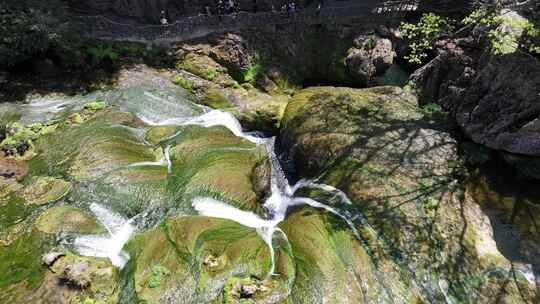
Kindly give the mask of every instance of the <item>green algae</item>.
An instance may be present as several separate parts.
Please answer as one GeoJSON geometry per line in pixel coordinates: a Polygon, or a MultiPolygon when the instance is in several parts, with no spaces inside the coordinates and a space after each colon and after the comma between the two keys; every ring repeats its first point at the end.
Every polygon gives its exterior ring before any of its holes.
{"type": "Polygon", "coordinates": [[[230,100],[221,92],[214,88],[210,88],[206,93],[206,95],[204,99],[204,104],[205,104],[215,109],[229,109],[233,107],[234,106],[230,100]]]}
{"type": "Polygon", "coordinates": [[[107,109],[98,112],[82,124],[76,127],[72,126],[62,126],[61,130],[62,136],[56,136],[56,133],[41,137],[36,142],[37,157],[30,162],[30,173],[34,175],[38,174],[64,177],[70,179],[74,178],[80,180],[92,179],[129,164],[144,161],[152,161],[154,157],[152,151],[141,142],[133,132],[123,126],[132,124],[136,119],[133,115],[112,109],[107,109]],[[65,138],[71,139],[67,142],[65,138]]]}
{"type": "Polygon", "coordinates": [[[267,157],[263,149],[248,141],[235,136],[228,130],[222,127],[205,128],[197,127],[186,127],[174,141],[178,144],[173,148],[171,155],[173,165],[168,187],[169,191],[185,201],[196,196],[213,194],[241,208],[252,210],[257,208],[257,196],[253,182],[253,172],[263,158],[267,157]]]}
{"type": "Polygon", "coordinates": [[[12,195],[6,204],[0,207],[0,228],[4,229],[5,228],[20,222],[30,215],[33,208],[28,208],[24,206],[25,200],[17,195],[12,195]]]}
{"type": "Polygon", "coordinates": [[[195,91],[195,83],[192,81],[188,79],[187,79],[181,75],[176,75],[172,80],[173,83],[180,86],[187,91],[191,93],[194,93],[195,91]]]}
{"type": "MultiPolygon", "coordinates": [[[[50,240],[36,232],[29,232],[18,239],[8,247],[0,247],[0,270],[3,274],[0,278],[0,290],[6,290],[11,285],[24,282],[23,289],[30,290],[38,285],[42,280],[45,274],[46,268],[42,266],[41,260],[41,256],[51,244],[50,240]]],[[[2,299],[1,292],[0,293],[0,300],[2,299]]]]}
{"type": "Polygon", "coordinates": [[[86,104],[83,108],[89,110],[93,111],[97,111],[105,109],[107,107],[107,103],[103,101],[99,100],[97,100],[86,104]]]}
{"type": "Polygon", "coordinates": [[[107,231],[94,217],[87,214],[78,208],[66,205],[63,205],[50,208],[43,212],[35,222],[36,229],[44,233],[52,234],[56,234],[61,232],[68,233],[95,234],[104,233],[107,231]]]}
{"type": "Polygon", "coordinates": [[[26,204],[42,205],[56,202],[64,198],[71,191],[72,187],[71,183],[63,180],[50,177],[33,177],[30,185],[25,188],[22,194],[23,198],[26,200],[26,204]]]}
{"type": "MultiPolygon", "coordinates": [[[[150,303],[160,303],[160,296],[172,291],[179,292],[186,299],[199,300],[207,302],[218,297],[229,277],[236,275],[253,276],[261,278],[265,277],[270,265],[270,259],[268,247],[253,229],[247,228],[231,221],[194,216],[169,219],[161,226],[134,237],[125,247],[132,257],[125,270],[131,272],[130,276],[134,281],[137,297],[150,303]],[[158,265],[165,268],[171,273],[160,276],[160,284],[150,289],[148,282],[155,276],[154,269],[158,265]],[[212,266],[205,262],[210,254],[221,262],[212,266]],[[177,290],[179,286],[183,286],[181,290],[177,290]]],[[[276,283],[276,291],[285,286],[278,287],[276,283]]]]}
{"type": "Polygon", "coordinates": [[[156,126],[158,127],[153,127],[147,131],[145,137],[147,141],[154,145],[157,145],[162,141],[173,135],[177,131],[177,127],[175,126],[156,126]]]}

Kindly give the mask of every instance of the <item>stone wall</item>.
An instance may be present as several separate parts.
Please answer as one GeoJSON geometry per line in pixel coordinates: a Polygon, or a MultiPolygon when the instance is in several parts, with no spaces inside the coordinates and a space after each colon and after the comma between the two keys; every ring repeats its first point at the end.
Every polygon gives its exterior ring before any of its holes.
{"type": "MultiPolygon", "coordinates": [[[[128,17],[143,23],[158,23],[160,16],[162,10],[166,11],[170,19],[175,20],[183,17],[196,15],[204,11],[205,6],[209,6],[214,10],[217,0],[69,0],[70,7],[78,13],[87,14],[104,14],[111,17],[115,16],[124,18],[128,17]]],[[[271,10],[272,4],[277,9],[287,1],[281,0],[257,0],[257,8],[262,11],[271,10]]],[[[241,10],[248,11],[253,11],[254,0],[235,0],[239,4],[241,10]]],[[[307,5],[317,2],[315,0],[297,0],[296,4],[307,5]]],[[[345,3],[351,3],[354,1],[346,0],[328,2],[345,3]]]]}

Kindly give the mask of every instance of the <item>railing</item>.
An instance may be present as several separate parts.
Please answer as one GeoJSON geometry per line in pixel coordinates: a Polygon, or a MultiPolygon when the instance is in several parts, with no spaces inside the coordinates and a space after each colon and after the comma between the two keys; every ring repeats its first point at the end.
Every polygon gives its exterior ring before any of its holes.
{"type": "Polygon", "coordinates": [[[342,22],[351,18],[392,18],[404,13],[418,10],[418,1],[414,1],[388,1],[375,5],[368,3],[338,7],[328,7],[319,11],[312,9],[292,13],[278,12],[262,12],[257,14],[242,12],[233,15],[213,16],[199,16],[189,17],[167,25],[139,25],[116,22],[100,15],[96,16],[77,16],[83,36],[91,38],[147,42],[160,42],[165,43],[193,39],[215,32],[228,31],[243,28],[254,28],[265,27],[269,25],[281,25],[298,23],[307,24],[312,24],[332,22],[342,22]]]}

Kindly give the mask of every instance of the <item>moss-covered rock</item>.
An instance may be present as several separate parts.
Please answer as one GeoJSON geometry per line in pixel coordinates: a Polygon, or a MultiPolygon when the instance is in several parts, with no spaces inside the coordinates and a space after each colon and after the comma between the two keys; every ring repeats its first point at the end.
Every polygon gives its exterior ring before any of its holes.
{"type": "Polygon", "coordinates": [[[23,198],[25,199],[27,204],[42,205],[55,202],[60,200],[66,196],[70,192],[72,187],[70,182],[59,179],[52,177],[34,177],[31,184],[25,188],[22,194],[23,198]]]}
{"type": "Polygon", "coordinates": [[[78,208],[66,205],[54,207],[48,209],[41,214],[37,220],[35,225],[37,230],[49,234],[56,234],[61,232],[68,233],[94,234],[105,233],[106,229],[91,215],[78,208]]]}
{"type": "Polygon", "coordinates": [[[170,126],[161,126],[153,127],[146,132],[146,140],[152,144],[155,145],[159,144],[162,140],[164,140],[173,135],[177,131],[177,127],[172,125],[170,126]]]}
{"type": "MultiPolygon", "coordinates": [[[[130,299],[160,304],[170,297],[173,302],[193,303],[202,302],[207,303],[219,299],[228,280],[234,276],[266,278],[270,267],[270,257],[268,247],[255,231],[230,221],[196,216],[194,217],[181,217],[167,220],[164,224],[157,228],[137,236],[130,241],[126,248],[132,257],[122,274],[135,292],[130,299]]],[[[271,298],[260,303],[276,303],[286,296],[286,286],[280,277],[271,282],[272,288],[264,293],[271,298]]]]}
{"type": "Polygon", "coordinates": [[[91,116],[82,124],[78,126],[64,125],[57,133],[40,137],[36,142],[37,157],[30,162],[30,173],[37,175],[65,176],[79,180],[87,180],[99,177],[105,174],[133,163],[154,160],[154,155],[151,148],[146,146],[132,130],[125,126],[138,126],[142,124],[134,115],[111,108],[107,108],[91,116]],[[56,136],[59,132],[62,136],[56,136]],[[64,139],[69,137],[69,141],[64,139]]]}
{"type": "Polygon", "coordinates": [[[412,288],[410,281],[402,279],[396,270],[398,266],[387,259],[381,259],[376,247],[368,246],[369,239],[374,237],[368,228],[359,228],[359,232],[351,230],[343,220],[331,214],[305,207],[293,212],[280,226],[287,235],[293,252],[296,272],[290,296],[290,300],[294,303],[381,303],[389,301],[400,303],[414,303],[418,296],[418,291],[412,288]]]}
{"type": "Polygon", "coordinates": [[[45,280],[46,276],[46,268],[42,266],[41,255],[52,247],[52,239],[36,231],[30,231],[25,233],[15,241],[8,246],[0,246],[0,258],[2,262],[0,265],[0,270],[3,274],[0,279],[0,302],[7,303],[30,303],[40,301],[39,297],[33,298],[35,290],[39,289],[45,280]]]}
{"type": "Polygon", "coordinates": [[[103,101],[99,100],[96,100],[85,105],[84,108],[85,109],[92,111],[97,111],[105,109],[107,107],[107,103],[103,101]]]}
{"type": "Polygon", "coordinates": [[[206,95],[204,98],[204,104],[212,108],[217,109],[229,109],[233,107],[233,105],[231,101],[222,93],[217,89],[213,88],[211,88],[206,91],[206,95]]]}
{"type": "Polygon", "coordinates": [[[195,126],[191,126],[183,129],[175,140],[175,145],[171,151],[172,173],[169,179],[169,190],[186,200],[199,195],[216,195],[230,202],[243,209],[254,210],[259,208],[258,197],[264,196],[264,194],[254,192],[262,188],[253,186],[259,182],[253,180],[261,175],[254,175],[254,171],[267,157],[266,152],[263,146],[258,146],[244,139],[235,136],[229,130],[222,127],[203,128],[195,126]]]}
{"type": "Polygon", "coordinates": [[[504,279],[490,281],[486,275],[498,269],[503,277],[511,281],[510,262],[499,251],[493,238],[492,226],[482,224],[488,219],[464,190],[460,180],[462,173],[456,142],[444,128],[445,122],[425,116],[419,109],[414,98],[399,88],[382,87],[360,90],[343,88],[319,87],[304,90],[297,94],[288,105],[283,121],[280,143],[295,161],[300,177],[319,177],[319,181],[336,187],[344,191],[353,203],[346,211],[366,218],[354,224],[359,229],[368,226],[373,229],[374,237],[367,239],[363,245],[379,262],[397,266],[388,269],[389,273],[396,271],[394,276],[403,282],[416,282],[419,299],[429,302],[444,301],[445,296],[460,302],[488,303],[485,284],[496,290],[505,290],[505,297],[509,301],[519,295],[520,283],[503,284],[504,279]],[[432,284],[443,286],[436,290],[431,289],[432,284]],[[486,257],[490,262],[479,262],[486,257]]]}
{"type": "Polygon", "coordinates": [[[118,276],[118,272],[108,259],[89,257],[83,257],[75,255],[67,251],[64,256],[58,258],[53,264],[49,266],[50,271],[60,280],[66,281],[73,286],[76,286],[80,290],[78,298],[85,298],[89,297],[95,300],[102,301],[106,303],[113,303],[116,299],[118,276]]]}
{"type": "Polygon", "coordinates": [[[20,190],[24,187],[23,186],[15,180],[11,179],[7,179],[2,177],[0,177],[0,206],[1,206],[9,200],[11,196],[11,194],[20,190]]]}
{"type": "Polygon", "coordinates": [[[187,71],[204,79],[220,84],[228,84],[235,81],[227,74],[227,70],[207,55],[195,52],[189,52],[182,57],[177,64],[177,68],[187,71]]]}

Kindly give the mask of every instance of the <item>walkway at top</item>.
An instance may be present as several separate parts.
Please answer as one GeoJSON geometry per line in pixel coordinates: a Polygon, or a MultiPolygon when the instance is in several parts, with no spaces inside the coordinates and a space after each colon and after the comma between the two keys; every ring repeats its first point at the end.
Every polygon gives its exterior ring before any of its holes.
{"type": "MultiPolygon", "coordinates": [[[[266,12],[254,13],[242,12],[230,15],[216,16],[208,16],[204,15],[189,17],[165,26],[159,25],[139,25],[119,23],[100,15],[96,16],[78,16],[80,23],[81,35],[88,38],[161,44],[168,44],[198,38],[213,33],[244,29],[260,28],[269,26],[298,23],[305,24],[339,23],[356,18],[365,18],[366,20],[376,18],[401,18],[404,13],[419,11],[419,0],[384,1],[378,0],[362,0],[352,4],[347,4],[340,6],[324,7],[320,12],[313,8],[292,13],[280,12],[266,12]]],[[[514,4],[522,2],[527,3],[531,0],[502,0],[514,4]]]]}
{"type": "Polygon", "coordinates": [[[212,16],[203,15],[186,18],[166,26],[158,25],[136,25],[116,22],[100,15],[96,16],[76,16],[80,22],[81,35],[85,37],[109,40],[126,41],[162,44],[168,44],[192,39],[205,36],[212,33],[236,30],[244,28],[259,28],[274,25],[298,23],[307,24],[315,24],[333,22],[343,22],[352,18],[387,17],[393,17],[397,14],[418,10],[418,0],[391,1],[370,0],[351,5],[324,7],[320,12],[313,8],[290,13],[282,12],[264,12],[256,13],[240,12],[232,15],[212,16]]]}

